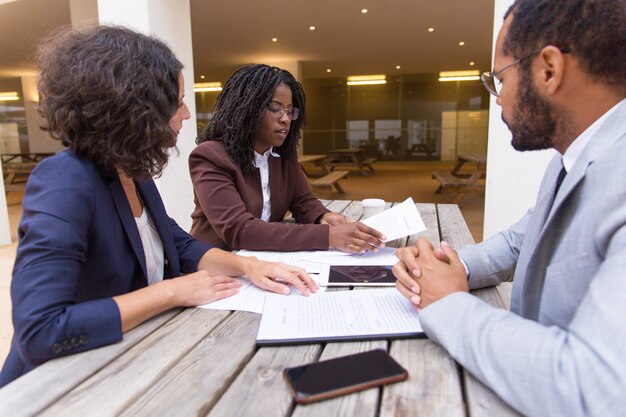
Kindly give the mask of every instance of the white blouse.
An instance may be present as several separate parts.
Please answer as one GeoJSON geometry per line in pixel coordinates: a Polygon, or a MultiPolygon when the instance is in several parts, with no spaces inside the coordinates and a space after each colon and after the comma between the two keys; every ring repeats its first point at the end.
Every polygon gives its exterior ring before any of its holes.
{"type": "Polygon", "coordinates": [[[146,261],[148,280],[148,286],[163,280],[164,268],[164,250],[162,242],[153,222],[148,214],[145,208],[139,218],[135,217],[136,222],[141,239],[146,261]]]}
{"type": "Polygon", "coordinates": [[[261,182],[263,198],[263,207],[261,219],[267,222],[270,220],[271,212],[270,187],[269,184],[269,156],[278,157],[281,156],[273,151],[273,147],[271,147],[262,155],[255,151],[255,165],[260,171],[261,182]]]}

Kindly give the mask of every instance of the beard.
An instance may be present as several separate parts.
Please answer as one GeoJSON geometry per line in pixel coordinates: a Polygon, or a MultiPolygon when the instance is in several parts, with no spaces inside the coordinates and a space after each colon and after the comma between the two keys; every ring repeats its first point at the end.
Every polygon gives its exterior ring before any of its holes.
{"type": "Polygon", "coordinates": [[[509,122],[502,115],[502,119],[509,129],[512,135],[512,139],[511,143],[514,149],[521,151],[543,150],[544,149],[553,148],[555,143],[555,135],[557,128],[558,113],[552,105],[539,95],[533,83],[530,75],[530,71],[520,71],[520,77],[517,104],[513,107],[514,113],[509,122]]]}

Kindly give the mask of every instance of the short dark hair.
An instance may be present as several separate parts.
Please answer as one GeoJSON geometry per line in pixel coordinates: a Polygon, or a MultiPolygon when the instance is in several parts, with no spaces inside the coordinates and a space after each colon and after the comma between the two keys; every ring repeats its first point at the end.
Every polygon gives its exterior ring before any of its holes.
{"type": "Polygon", "coordinates": [[[274,150],[283,157],[289,159],[297,157],[297,145],[300,134],[300,129],[306,122],[306,100],[304,91],[300,83],[287,71],[279,68],[261,64],[256,64],[243,67],[236,71],[228,80],[217,98],[212,119],[202,132],[198,139],[198,143],[206,141],[219,141],[223,143],[230,157],[240,168],[245,174],[254,171],[254,135],[257,130],[263,115],[264,111],[270,102],[276,88],[280,83],[284,83],[291,89],[293,106],[300,110],[299,117],[291,123],[289,132],[283,144],[274,150]]]}
{"type": "Polygon", "coordinates": [[[82,31],[64,28],[52,34],[40,45],[37,56],[41,74],[38,85],[40,96],[39,112],[46,121],[42,128],[77,154],[110,171],[121,170],[131,177],[144,179],[160,175],[168,159],[168,150],[175,145],[176,135],[168,125],[179,106],[179,76],[183,66],[166,44],[159,40],[122,27],[98,26],[82,31]]]}
{"type": "MultiPolygon", "coordinates": [[[[503,44],[503,52],[516,58],[520,58],[548,45],[552,45],[568,51],[579,61],[583,69],[594,79],[619,88],[623,95],[626,90],[626,8],[624,0],[516,0],[505,15],[505,20],[511,13],[513,17],[503,44]]],[[[530,69],[531,59],[519,64],[526,72],[530,69]]]]}

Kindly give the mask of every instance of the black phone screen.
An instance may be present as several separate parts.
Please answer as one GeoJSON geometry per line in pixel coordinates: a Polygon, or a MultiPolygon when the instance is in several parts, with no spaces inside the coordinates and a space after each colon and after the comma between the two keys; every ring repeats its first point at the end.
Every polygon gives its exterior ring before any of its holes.
{"type": "Polygon", "coordinates": [[[319,362],[297,367],[285,369],[284,373],[286,378],[291,385],[296,395],[296,400],[304,398],[320,399],[368,388],[377,385],[406,379],[408,375],[406,370],[400,365],[385,351],[380,349],[370,351],[319,362]]]}

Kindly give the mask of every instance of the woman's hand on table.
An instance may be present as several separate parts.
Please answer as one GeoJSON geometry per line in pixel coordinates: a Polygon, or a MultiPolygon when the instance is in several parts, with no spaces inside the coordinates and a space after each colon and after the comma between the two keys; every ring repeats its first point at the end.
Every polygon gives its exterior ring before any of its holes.
{"type": "Polygon", "coordinates": [[[235,295],[239,292],[241,285],[235,278],[222,275],[213,275],[203,269],[194,273],[186,275],[170,280],[164,280],[162,284],[170,285],[175,301],[175,305],[187,307],[205,304],[235,295]]]}
{"type": "Polygon", "coordinates": [[[317,292],[319,285],[308,275],[304,269],[293,266],[280,262],[268,262],[259,260],[253,257],[250,257],[245,273],[253,284],[263,289],[277,293],[286,294],[290,294],[289,284],[295,286],[304,296],[308,296],[313,292],[317,292]]]}

